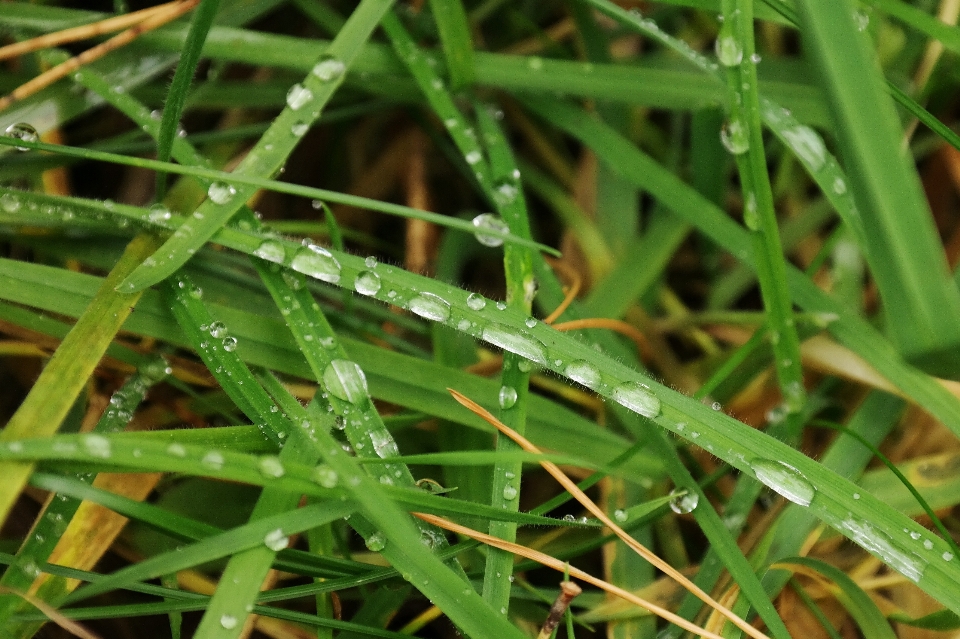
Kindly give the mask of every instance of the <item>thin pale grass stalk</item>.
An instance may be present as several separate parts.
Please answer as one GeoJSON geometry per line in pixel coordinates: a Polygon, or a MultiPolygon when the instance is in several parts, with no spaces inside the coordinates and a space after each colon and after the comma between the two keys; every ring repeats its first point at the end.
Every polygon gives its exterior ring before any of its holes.
{"type": "Polygon", "coordinates": [[[552,259],[547,261],[553,269],[561,272],[569,282],[565,296],[561,303],[542,321],[547,324],[551,324],[559,318],[576,298],[580,291],[582,286],[582,278],[578,272],[561,261],[552,259]]]}
{"type": "Polygon", "coordinates": [[[4,586],[0,586],[0,592],[14,595],[20,597],[45,615],[59,627],[68,632],[81,639],[101,639],[98,635],[87,629],[82,625],[77,622],[70,619],[61,613],[55,608],[37,597],[4,586]]]}
{"type": "MultiPolygon", "coordinates": [[[[713,639],[723,639],[720,635],[705,630],[669,611],[632,593],[544,553],[491,536],[433,515],[422,513],[413,513],[419,518],[434,525],[531,560],[586,582],[645,609],[658,616],[698,636],[713,639]]],[[[752,635],[761,638],[767,637],[750,626],[746,626],[753,630],[752,635]]]]}
{"type": "Polygon", "coordinates": [[[183,0],[185,1],[163,11],[159,11],[118,35],[52,68],[22,85],[6,96],[0,99],[0,112],[16,102],[24,99],[51,85],[79,68],[100,58],[108,53],[128,44],[143,34],[174,20],[193,9],[201,0],[183,0]]]}
{"type": "MultiPolygon", "coordinates": [[[[681,584],[689,591],[728,619],[739,628],[756,639],[768,639],[766,635],[755,628],[731,611],[725,608],[687,578],[628,534],[612,520],[571,480],[553,462],[541,461],[541,466],[549,473],[589,511],[609,528],[625,543],[642,557],[681,584]]],[[[470,399],[453,389],[447,391],[461,404],[515,441],[520,447],[529,452],[542,454],[541,450],[528,440],[501,423],[490,413],[470,399]]]]}
{"type": "Polygon", "coordinates": [[[59,45],[87,39],[128,28],[147,19],[155,14],[162,13],[181,4],[181,0],[175,1],[77,27],[70,28],[14,43],[0,48],[0,60],[4,60],[31,52],[54,47],[59,45]]]}

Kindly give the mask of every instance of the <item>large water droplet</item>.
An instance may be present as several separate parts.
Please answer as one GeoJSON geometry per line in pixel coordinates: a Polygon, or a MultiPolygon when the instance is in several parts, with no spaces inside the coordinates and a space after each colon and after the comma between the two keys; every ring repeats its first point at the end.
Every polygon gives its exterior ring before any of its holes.
{"type": "Polygon", "coordinates": [[[100,435],[90,434],[83,437],[83,444],[90,456],[107,459],[111,456],[111,444],[108,439],[100,435]]]}
{"type": "Polygon", "coordinates": [[[658,397],[645,385],[638,382],[627,382],[614,388],[612,392],[612,399],[628,409],[648,418],[654,418],[661,414],[661,403],[658,397]]]}
{"type": "Polygon", "coordinates": [[[599,370],[593,365],[583,360],[571,363],[564,370],[565,375],[575,381],[591,389],[597,389],[601,382],[599,370]]]}
{"type": "Polygon", "coordinates": [[[148,220],[153,223],[158,224],[171,220],[172,214],[169,208],[164,203],[154,203],[149,209],[148,220]]]}
{"type": "Polygon", "coordinates": [[[735,119],[722,126],[720,137],[724,146],[731,154],[736,155],[742,154],[748,151],[750,147],[749,132],[746,126],[739,119],[735,119]]]}
{"type": "Polygon", "coordinates": [[[926,563],[918,555],[898,546],[889,535],[877,529],[870,523],[866,521],[856,521],[851,516],[842,521],[840,525],[847,536],[865,549],[881,558],[885,563],[916,583],[922,578],[926,563]]]}
{"type": "Polygon", "coordinates": [[[285,249],[281,243],[270,240],[266,240],[252,252],[255,256],[268,261],[281,264],[285,261],[285,249]]]}
{"type": "Polygon", "coordinates": [[[506,326],[496,324],[492,324],[482,329],[482,338],[487,342],[539,364],[546,365],[546,350],[542,342],[533,337],[506,326]]]}
{"type": "Polygon", "coordinates": [[[20,209],[21,205],[20,199],[12,193],[4,193],[0,198],[0,206],[6,213],[15,213],[20,209]]]}
{"type": "Polygon", "coordinates": [[[810,127],[803,125],[799,125],[782,131],[783,136],[794,153],[814,171],[822,169],[826,161],[826,149],[820,136],[810,127]]]}
{"type": "Polygon", "coordinates": [[[291,263],[291,268],[305,275],[334,284],[338,283],[341,277],[341,267],[339,263],[330,252],[316,245],[311,245],[298,250],[291,263]]]}
{"type": "Polygon", "coordinates": [[[450,305],[447,301],[440,297],[431,293],[424,292],[411,299],[408,304],[409,310],[421,317],[431,320],[441,322],[448,320],[450,316],[450,305]]]}
{"type": "Polygon", "coordinates": [[[395,441],[388,432],[382,431],[371,430],[369,434],[374,451],[379,458],[395,457],[399,455],[399,451],[395,441]]]}
{"type": "Polygon", "coordinates": [[[295,84],[289,88],[286,98],[286,102],[289,108],[295,111],[302,107],[306,103],[313,99],[313,95],[311,91],[299,84],[295,84]]]}
{"type": "Polygon", "coordinates": [[[759,480],[781,495],[793,502],[803,506],[809,506],[815,495],[816,490],[810,482],[800,471],[784,462],[759,459],[750,463],[751,467],[759,480]]]}
{"type": "Polygon", "coordinates": [[[286,548],[289,544],[289,538],[283,533],[282,529],[278,528],[267,533],[264,538],[264,543],[266,547],[273,551],[278,552],[286,548]]]}
{"type": "Polygon", "coordinates": [[[213,182],[208,188],[208,196],[210,200],[217,204],[227,204],[236,194],[236,190],[232,185],[222,182],[213,182]]]}
{"type": "Polygon", "coordinates": [[[222,322],[218,321],[213,321],[209,326],[208,330],[212,337],[217,338],[221,338],[227,336],[227,328],[222,322]]]}
{"type": "Polygon", "coordinates": [[[344,62],[331,56],[323,56],[312,69],[312,73],[322,81],[327,82],[335,80],[341,77],[344,73],[346,68],[344,62]]]}
{"type": "Polygon", "coordinates": [[[222,340],[222,346],[224,350],[228,352],[232,352],[236,350],[238,342],[236,338],[232,337],[227,337],[222,340]]]}
{"type": "Polygon", "coordinates": [[[721,64],[728,67],[737,65],[741,63],[743,58],[743,50],[738,41],[733,37],[728,35],[720,37],[716,40],[715,49],[718,60],[721,64]]]}
{"type": "Polygon", "coordinates": [[[220,619],[220,623],[223,628],[229,630],[235,628],[237,625],[238,621],[236,617],[228,614],[223,614],[220,619]]]}
{"type": "Polygon", "coordinates": [[[512,407],[516,404],[518,396],[517,392],[513,387],[504,385],[500,389],[498,398],[500,407],[503,409],[508,409],[512,407]]]}
{"type": "Polygon", "coordinates": [[[381,552],[386,546],[387,540],[384,534],[380,532],[376,532],[366,538],[365,543],[367,549],[373,552],[381,552]]]}
{"type": "MultiPolygon", "coordinates": [[[[36,129],[30,124],[21,122],[13,124],[7,127],[5,131],[6,137],[33,143],[39,142],[39,135],[36,129]]],[[[18,147],[15,148],[20,151],[28,151],[27,147],[18,147]]]]}
{"type": "Polygon", "coordinates": [[[322,380],[328,392],[340,399],[356,405],[361,405],[369,401],[368,387],[364,373],[358,364],[350,360],[335,359],[329,364],[324,371],[322,380]]]}
{"type": "Polygon", "coordinates": [[[685,489],[676,489],[670,493],[671,499],[669,503],[670,508],[677,514],[686,514],[692,512],[697,506],[699,502],[699,495],[695,492],[689,491],[685,489]]]}
{"type": "Polygon", "coordinates": [[[327,465],[320,465],[315,468],[312,476],[314,481],[325,488],[335,488],[338,484],[338,473],[327,465]]]}
{"type": "Polygon", "coordinates": [[[509,226],[501,219],[497,216],[491,213],[483,213],[473,218],[472,223],[477,230],[474,234],[478,242],[486,246],[495,247],[501,246],[505,239],[501,236],[489,233],[491,230],[495,233],[509,233],[509,226]]]}
{"type": "Polygon", "coordinates": [[[468,295],[466,302],[469,308],[475,311],[480,311],[485,307],[487,302],[483,296],[476,293],[472,293],[468,295]]]}
{"type": "Polygon", "coordinates": [[[283,466],[281,461],[275,456],[262,456],[258,464],[261,474],[270,478],[277,478],[282,477],[285,473],[285,469],[283,466]]]}
{"type": "Polygon", "coordinates": [[[518,492],[514,486],[508,484],[504,486],[502,494],[504,499],[508,500],[512,500],[517,498],[518,492]]]}
{"type": "Polygon", "coordinates": [[[381,279],[377,274],[371,271],[364,271],[357,275],[354,285],[355,289],[359,294],[370,296],[374,295],[381,289],[381,279]]]}

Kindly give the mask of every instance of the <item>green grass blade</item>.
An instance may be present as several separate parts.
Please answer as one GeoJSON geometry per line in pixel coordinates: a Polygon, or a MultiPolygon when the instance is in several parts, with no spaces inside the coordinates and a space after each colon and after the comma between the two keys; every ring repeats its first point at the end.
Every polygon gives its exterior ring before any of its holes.
{"type": "Polygon", "coordinates": [[[472,40],[466,14],[461,0],[430,0],[430,6],[438,31],[443,48],[450,77],[451,90],[457,92],[471,85],[474,80],[474,65],[472,40]]]}

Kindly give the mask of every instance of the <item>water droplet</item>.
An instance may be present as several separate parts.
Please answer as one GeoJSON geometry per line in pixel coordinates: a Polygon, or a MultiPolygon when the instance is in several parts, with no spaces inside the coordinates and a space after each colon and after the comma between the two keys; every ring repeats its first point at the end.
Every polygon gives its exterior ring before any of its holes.
{"type": "Polygon", "coordinates": [[[478,150],[474,150],[467,153],[465,157],[466,162],[472,166],[478,163],[483,159],[481,154],[478,150]]]}
{"type": "Polygon", "coordinates": [[[341,267],[339,263],[330,252],[318,246],[312,244],[298,250],[291,263],[291,268],[310,277],[334,284],[339,282],[341,275],[341,267]]]}
{"type": "Polygon", "coordinates": [[[826,150],[821,137],[810,127],[803,125],[799,125],[782,131],[782,134],[788,145],[794,152],[800,160],[809,166],[811,170],[816,171],[822,169],[826,161],[826,150]]]}
{"type": "Polygon", "coordinates": [[[280,460],[275,456],[264,456],[260,458],[258,465],[261,474],[270,478],[277,478],[281,477],[285,474],[285,470],[280,460]]]}
{"type": "Polygon", "coordinates": [[[222,340],[222,346],[224,350],[228,352],[232,352],[236,350],[238,342],[236,338],[232,337],[227,337],[222,340]]]}
{"type": "Polygon", "coordinates": [[[833,191],[838,195],[842,195],[847,192],[847,187],[845,181],[839,177],[835,177],[833,184],[833,191]]]}
{"type": "Polygon", "coordinates": [[[297,138],[302,137],[308,132],[310,127],[308,123],[298,122],[291,126],[291,134],[297,138]]]}
{"type": "Polygon", "coordinates": [[[591,389],[597,389],[601,382],[599,370],[593,365],[585,361],[581,360],[568,364],[564,370],[564,374],[571,379],[591,389]]]}
{"type": "Polygon", "coordinates": [[[527,318],[525,321],[525,325],[529,328],[533,328],[537,325],[537,321],[536,319],[531,317],[532,318],[527,318]]]}
{"type": "Polygon", "coordinates": [[[231,615],[227,614],[223,614],[220,619],[220,623],[223,628],[228,630],[232,629],[236,627],[238,622],[237,618],[231,615]]]}
{"type": "Polygon", "coordinates": [[[528,58],[527,66],[532,70],[537,71],[541,70],[543,66],[543,62],[542,58],[534,56],[528,58]]]}
{"type": "Polygon", "coordinates": [[[948,552],[945,552],[941,555],[942,559],[946,561],[950,561],[954,558],[954,554],[952,552],[946,551],[948,552]]]}
{"type": "Polygon", "coordinates": [[[371,296],[376,294],[381,289],[381,280],[379,276],[372,271],[364,271],[357,275],[354,285],[355,290],[362,295],[371,296]]]}
{"type": "Polygon", "coordinates": [[[372,256],[367,256],[364,261],[365,265],[368,269],[375,269],[378,265],[378,261],[376,257],[372,256]]]}
{"type": "Polygon", "coordinates": [[[170,220],[172,216],[170,209],[162,203],[154,203],[149,209],[148,219],[150,222],[158,224],[170,220]]]}
{"type": "Polygon", "coordinates": [[[862,10],[858,10],[854,12],[854,20],[857,30],[861,32],[867,28],[869,24],[870,18],[868,13],[862,10]]]}
{"type": "Polygon", "coordinates": [[[720,135],[722,144],[731,154],[736,155],[742,154],[748,151],[750,147],[749,132],[746,126],[740,120],[736,119],[726,123],[722,128],[720,135]]]}
{"type": "Polygon", "coordinates": [[[322,81],[327,82],[335,80],[341,77],[344,73],[346,69],[344,62],[331,56],[323,56],[312,69],[312,73],[322,81]]]}
{"type": "Polygon", "coordinates": [[[352,361],[340,359],[335,359],[329,364],[324,371],[322,380],[328,392],[338,398],[356,405],[362,405],[369,401],[367,381],[363,372],[359,365],[352,361]]]}
{"type": "Polygon", "coordinates": [[[286,102],[289,108],[295,111],[302,107],[306,103],[313,99],[313,93],[308,89],[297,83],[290,87],[286,97],[286,102]]]}
{"type": "Polygon", "coordinates": [[[661,402],[652,392],[649,387],[638,382],[627,382],[614,388],[611,395],[613,400],[632,411],[649,418],[654,418],[661,414],[661,402]]]}
{"type": "Polygon", "coordinates": [[[719,62],[724,66],[730,67],[735,66],[741,63],[743,58],[743,50],[738,41],[734,37],[727,35],[717,39],[715,43],[715,51],[719,62]]]}
{"type": "Polygon", "coordinates": [[[186,449],[181,445],[177,443],[171,443],[166,449],[167,453],[173,456],[182,458],[186,456],[186,449]]]}
{"type": "Polygon", "coordinates": [[[692,512],[697,506],[699,502],[699,497],[698,493],[690,491],[686,489],[675,489],[670,494],[671,499],[669,503],[671,510],[678,514],[686,514],[692,512]]]}
{"type": "Polygon", "coordinates": [[[208,196],[210,200],[217,204],[227,204],[236,194],[236,190],[232,185],[222,182],[213,182],[208,188],[208,196]]]}
{"type": "Polygon", "coordinates": [[[220,470],[224,467],[225,460],[222,454],[217,451],[208,451],[201,460],[201,464],[206,467],[213,470],[220,470]]]}
{"type": "Polygon", "coordinates": [[[486,301],[484,297],[476,293],[472,293],[468,295],[466,302],[469,308],[475,311],[479,311],[483,309],[486,305],[486,301]]]}
{"type": "Polygon", "coordinates": [[[923,544],[924,548],[928,550],[932,550],[934,546],[932,540],[926,539],[928,540],[924,540],[923,544]]]}
{"type": "Polygon", "coordinates": [[[91,456],[105,459],[111,457],[111,442],[106,438],[99,435],[86,435],[83,440],[84,447],[91,456]]]}
{"type": "Polygon", "coordinates": [[[482,338],[487,342],[539,364],[546,365],[546,350],[543,344],[537,339],[509,327],[497,324],[490,324],[482,330],[482,338]]]}
{"type": "Polygon", "coordinates": [[[532,363],[528,360],[525,359],[520,361],[517,365],[518,371],[525,373],[529,373],[532,369],[532,363]]]}
{"type": "Polygon", "coordinates": [[[513,486],[508,484],[504,486],[502,494],[505,500],[512,500],[516,498],[518,494],[517,489],[513,486]]]}
{"type": "Polygon", "coordinates": [[[399,451],[396,443],[392,436],[386,430],[371,430],[369,434],[374,451],[378,457],[383,458],[399,456],[399,451]]]}
{"type": "Polygon", "coordinates": [[[572,522],[576,521],[576,517],[574,515],[570,514],[566,514],[565,516],[564,514],[563,520],[568,522],[572,522]]]}
{"type": "MultiPolygon", "coordinates": [[[[13,124],[7,127],[5,131],[6,137],[31,143],[39,142],[39,135],[36,129],[30,124],[21,122],[13,124]]],[[[19,146],[15,148],[20,151],[27,151],[28,148],[19,146]]]]}
{"type": "Polygon", "coordinates": [[[272,551],[278,552],[288,547],[289,543],[289,538],[283,533],[282,529],[278,528],[267,533],[264,538],[264,545],[272,551]]]}
{"type": "Polygon", "coordinates": [[[285,259],[285,250],[281,243],[272,240],[268,240],[259,245],[253,252],[254,255],[262,259],[272,262],[282,264],[285,259]]]}
{"type": "Polygon", "coordinates": [[[226,327],[223,323],[218,321],[213,321],[210,325],[208,330],[212,337],[217,338],[221,338],[227,335],[227,331],[226,327]]]}
{"type": "Polygon", "coordinates": [[[477,230],[474,234],[478,242],[486,246],[494,247],[498,247],[502,245],[504,241],[503,237],[489,233],[490,230],[496,233],[509,233],[509,226],[501,219],[497,216],[491,213],[483,213],[473,218],[472,223],[477,230]]]}
{"type": "Polygon", "coordinates": [[[373,552],[381,552],[386,546],[387,540],[384,534],[380,532],[375,532],[366,539],[365,542],[367,549],[373,552]]]}
{"type": "Polygon", "coordinates": [[[853,499],[858,500],[862,497],[861,496],[860,494],[855,492],[854,494],[853,492],[853,499]]]}
{"type": "Polygon", "coordinates": [[[519,189],[514,180],[509,179],[497,182],[493,188],[493,196],[495,203],[502,207],[508,206],[514,202],[519,194],[519,189]]]}
{"type": "Polygon", "coordinates": [[[621,509],[617,509],[614,513],[614,518],[616,522],[622,523],[627,521],[628,517],[627,513],[621,509]]]}
{"type": "Polygon", "coordinates": [[[518,396],[517,391],[512,387],[504,385],[500,389],[498,398],[500,407],[503,409],[508,409],[512,407],[516,404],[518,396]]]}
{"type": "Polygon", "coordinates": [[[800,471],[784,462],[759,459],[750,463],[751,467],[759,480],[787,499],[802,506],[809,506],[815,495],[815,488],[810,482],[800,471]]]}
{"type": "Polygon", "coordinates": [[[755,51],[750,57],[750,61],[755,64],[758,64],[762,60],[761,56],[757,53],[755,51]]]}
{"type": "Polygon", "coordinates": [[[919,556],[898,546],[885,532],[876,529],[871,523],[865,521],[859,522],[850,517],[840,523],[848,537],[868,551],[876,555],[887,564],[914,582],[918,582],[923,575],[925,564],[919,556]]]}
{"type": "Polygon", "coordinates": [[[338,484],[338,473],[327,465],[320,465],[315,468],[312,476],[314,481],[323,487],[328,488],[335,488],[338,484]]]}
{"type": "Polygon", "coordinates": [[[718,402],[713,402],[711,405],[711,409],[715,411],[719,411],[722,409],[722,405],[718,402]]]}
{"type": "Polygon", "coordinates": [[[0,206],[6,213],[15,213],[20,209],[21,203],[18,197],[11,193],[4,193],[0,198],[0,206]]]}
{"type": "Polygon", "coordinates": [[[450,316],[450,305],[447,301],[440,297],[431,293],[424,292],[411,299],[408,304],[409,310],[419,316],[431,320],[441,322],[448,320],[450,316]]]}

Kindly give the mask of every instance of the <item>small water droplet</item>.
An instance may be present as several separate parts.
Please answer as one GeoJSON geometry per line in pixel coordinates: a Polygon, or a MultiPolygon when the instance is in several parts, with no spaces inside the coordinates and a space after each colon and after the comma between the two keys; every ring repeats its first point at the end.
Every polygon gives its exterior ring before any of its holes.
{"type": "Polygon", "coordinates": [[[536,319],[531,317],[532,318],[527,318],[525,321],[525,325],[529,328],[533,328],[537,325],[537,321],[536,319]]]}
{"type": "Polygon", "coordinates": [[[310,125],[304,122],[298,122],[291,126],[291,134],[297,138],[302,137],[309,131],[310,125]]]}
{"type": "Polygon", "coordinates": [[[527,65],[529,69],[536,71],[542,70],[543,66],[543,62],[542,58],[536,56],[532,56],[528,58],[527,65]]]}
{"type": "Polygon", "coordinates": [[[208,330],[212,337],[217,338],[221,338],[227,335],[227,328],[223,323],[218,321],[213,321],[210,325],[208,330]]]}
{"type": "Polygon", "coordinates": [[[387,540],[384,534],[380,532],[375,532],[366,539],[365,542],[367,549],[373,552],[381,552],[386,546],[387,540]]]}
{"type": "Polygon", "coordinates": [[[788,145],[802,162],[808,165],[811,170],[818,171],[826,164],[826,150],[822,138],[810,127],[803,125],[799,125],[785,130],[781,133],[788,145]]]}
{"type": "Polygon", "coordinates": [[[224,350],[228,352],[232,352],[236,350],[238,342],[236,338],[232,337],[227,337],[222,340],[222,346],[224,350]]]}
{"type": "Polygon", "coordinates": [[[20,199],[12,193],[4,193],[0,198],[0,206],[6,213],[15,213],[20,209],[21,205],[20,199]]]}
{"type": "Polygon", "coordinates": [[[367,256],[364,261],[365,265],[368,269],[375,269],[378,265],[378,261],[376,257],[372,256],[367,256]]]}
{"type": "Polygon", "coordinates": [[[736,38],[726,35],[717,39],[715,43],[715,51],[719,62],[724,66],[730,67],[735,66],[741,63],[743,59],[743,50],[736,38]]]}
{"type": "Polygon", "coordinates": [[[312,475],[314,481],[323,487],[328,488],[335,488],[338,484],[339,479],[336,471],[326,465],[320,465],[315,468],[312,475]]]}
{"type": "Polygon", "coordinates": [[[372,271],[364,271],[357,275],[354,285],[355,290],[362,295],[371,296],[375,295],[381,289],[381,280],[379,276],[372,271]]]}
{"type": "Polygon", "coordinates": [[[220,623],[223,628],[228,630],[232,629],[236,627],[238,622],[237,618],[231,615],[227,614],[223,614],[220,619],[220,623]]]}
{"type": "Polygon", "coordinates": [[[486,301],[484,297],[476,293],[472,293],[468,295],[466,302],[469,308],[475,311],[479,311],[483,309],[486,305],[486,301]]]}
{"type": "Polygon", "coordinates": [[[281,243],[271,240],[267,240],[260,244],[253,252],[254,255],[262,259],[275,263],[282,264],[285,260],[285,249],[281,243]]]}
{"type": "Polygon", "coordinates": [[[698,493],[690,491],[686,489],[676,489],[670,493],[671,499],[669,503],[671,510],[678,514],[686,514],[692,512],[697,506],[699,502],[699,497],[698,493]]]}
{"type": "Polygon", "coordinates": [[[758,479],[779,494],[793,502],[803,506],[809,506],[815,495],[816,491],[813,485],[799,470],[783,462],[761,459],[757,459],[749,464],[758,479]]]}
{"type": "Polygon", "coordinates": [[[517,391],[512,387],[504,385],[500,389],[498,398],[500,407],[503,409],[508,409],[512,407],[516,404],[518,396],[517,391]]]}
{"type": "Polygon", "coordinates": [[[327,82],[335,80],[339,78],[344,74],[346,67],[343,61],[331,56],[323,56],[312,69],[312,73],[322,81],[327,82]]]}
{"type": "Polygon", "coordinates": [[[711,405],[711,409],[715,411],[719,411],[722,409],[722,405],[718,402],[713,402],[711,405]]]}
{"type": "Polygon", "coordinates": [[[926,539],[928,540],[924,540],[923,544],[924,548],[928,550],[932,550],[934,546],[932,540],[926,539]]]}
{"type": "Polygon", "coordinates": [[[942,559],[946,561],[950,561],[954,558],[954,554],[952,552],[946,551],[948,552],[945,552],[941,555],[942,559]]]}
{"type": "Polygon", "coordinates": [[[222,454],[217,451],[208,451],[201,460],[201,464],[207,468],[214,470],[220,470],[224,467],[225,460],[222,454]]]}
{"type": "Polygon", "coordinates": [[[481,153],[477,150],[472,150],[466,154],[465,158],[466,162],[472,166],[478,163],[483,159],[481,153]]]}
{"type": "Polygon", "coordinates": [[[519,194],[519,188],[513,179],[509,179],[498,181],[493,188],[493,196],[495,203],[502,207],[508,206],[514,202],[519,194]]]}
{"type": "Polygon", "coordinates": [[[286,103],[290,109],[296,111],[311,100],[313,99],[313,93],[308,89],[297,83],[290,87],[286,97],[286,103]]]}
{"type": "Polygon", "coordinates": [[[477,230],[474,234],[478,242],[486,246],[493,247],[498,247],[502,245],[504,241],[504,237],[489,233],[509,233],[509,226],[501,219],[497,216],[491,213],[483,213],[473,218],[472,223],[477,230]]]}
{"type": "Polygon", "coordinates": [[[339,263],[330,252],[318,246],[312,244],[298,250],[291,263],[291,268],[310,277],[334,284],[338,283],[341,277],[341,267],[339,263]]]}
{"type": "Polygon", "coordinates": [[[182,458],[186,456],[186,449],[181,444],[175,443],[171,443],[166,449],[167,453],[173,456],[182,458]]]}
{"type": "Polygon", "coordinates": [[[209,185],[207,192],[209,199],[215,203],[223,205],[229,202],[235,196],[237,191],[232,185],[222,182],[215,182],[209,185]]]}
{"type": "Polygon", "coordinates": [[[264,538],[264,545],[272,551],[278,552],[288,547],[289,543],[289,538],[283,533],[282,529],[278,528],[267,533],[264,538]]]}
{"type": "Polygon", "coordinates": [[[738,119],[734,119],[724,124],[720,132],[721,141],[726,149],[733,155],[739,155],[748,151],[750,147],[749,132],[746,126],[738,119]]]}
{"type": "Polygon", "coordinates": [[[170,220],[172,216],[170,209],[162,203],[154,203],[149,209],[148,219],[150,222],[158,224],[170,220]]]}
{"type": "Polygon", "coordinates": [[[622,523],[627,521],[628,517],[627,513],[621,509],[617,509],[614,513],[614,518],[616,522],[622,523]]]}
{"type": "Polygon", "coordinates": [[[591,389],[596,389],[600,386],[601,380],[599,370],[593,365],[585,361],[581,360],[568,364],[564,370],[564,374],[571,379],[591,389]]]}
{"type": "Polygon", "coordinates": [[[449,319],[451,310],[450,305],[447,301],[440,297],[431,293],[424,292],[411,299],[408,304],[409,310],[419,316],[434,321],[443,322],[449,319]]]}
{"type": "MultiPolygon", "coordinates": [[[[612,399],[623,406],[643,416],[650,418],[654,418],[661,414],[661,402],[646,385],[636,382],[627,382],[614,388],[612,392],[612,399]]],[[[678,425],[679,430],[682,425],[678,425]]]]}
{"type": "Polygon", "coordinates": [[[324,371],[322,380],[328,392],[338,398],[356,405],[362,405],[369,401],[368,387],[365,375],[359,365],[352,361],[340,359],[335,359],[329,364],[324,371]]]}
{"type": "Polygon", "coordinates": [[[392,436],[386,430],[371,430],[369,434],[374,451],[377,456],[381,458],[395,457],[399,455],[399,451],[396,443],[392,436]]]}
{"type": "Polygon", "coordinates": [[[509,485],[504,486],[502,494],[505,500],[512,500],[516,498],[518,494],[517,490],[514,486],[507,484],[509,485]]]}
{"type": "MultiPolygon", "coordinates": [[[[31,143],[39,142],[39,135],[36,129],[28,123],[21,122],[10,125],[6,128],[5,133],[6,137],[31,143]]],[[[16,149],[20,151],[28,151],[27,147],[18,147],[16,149]]]]}
{"type": "Polygon", "coordinates": [[[270,455],[261,457],[258,464],[261,474],[270,478],[277,478],[282,477],[285,473],[285,469],[280,460],[275,456],[268,456],[270,455]]]}

